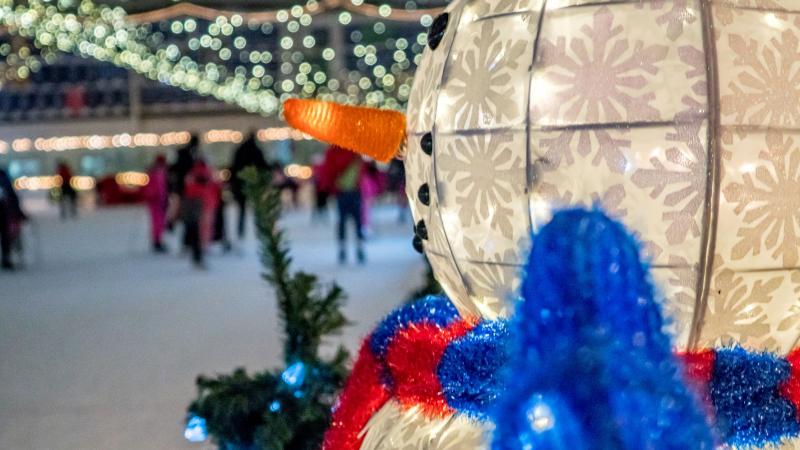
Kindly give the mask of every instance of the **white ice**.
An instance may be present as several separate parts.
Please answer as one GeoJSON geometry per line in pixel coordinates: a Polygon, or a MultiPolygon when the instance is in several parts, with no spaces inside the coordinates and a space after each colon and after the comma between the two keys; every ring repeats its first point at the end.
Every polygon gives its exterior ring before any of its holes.
{"type": "MultiPolygon", "coordinates": [[[[193,270],[188,261],[174,254],[160,257],[149,253],[146,216],[142,209],[132,207],[110,208],[86,213],[75,222],[60,223],[52,209],[33,206],[35,218],[27,230],[28,268],[11,274],[0,273],[0,449],[38,450],[193,449],[214,448],[209,444],[190,444],[182,438],[186,407],[195,394],[194,379],[199,374],[225,373],[241,365],[251,371],[280,365],[281,342],[274,295],[259,277],[260,267],[252,234],[231,254],[212,253],[206,273],[193,270]]],[[[334,344],[342,342],[355,353],[360,340],[380,317],[402,302],[421,282],[422,260],[411,248],[411,224],[397,225],[395,210],[386,206],[377,212],[376,235],[368,244],[368,265],[338,267],[332,225],[311,226],[308,211],[289,212],[283,224],[289,230],[295,267],[320,274],[325,281],[337,280],[350,294],[345,313],[354,322],[334,344]]]]}

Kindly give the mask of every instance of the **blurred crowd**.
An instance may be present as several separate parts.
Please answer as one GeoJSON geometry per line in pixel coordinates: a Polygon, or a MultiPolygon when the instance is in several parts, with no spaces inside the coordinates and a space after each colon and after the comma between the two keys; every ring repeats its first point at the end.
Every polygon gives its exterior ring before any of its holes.
{"type": "MultiPolygon", "coordinates": [[[[163,154],[156,155],[147,173],[147,182],[139,193],[149,215],[152,252],[159,254],[169,252],[165,240],[165,233],[178,233],[179,252],[188,256],[194,266],[200,269],[206,268],[206,249],[215,244],[228,252],[233,246],[224,213],[229,205],[236,208],[234,232],[238,239],[244,239],[249,215],[244,183],[240,176],[243,170],[249,167],[271,172],[274,186],[285,193],[290,204],[297,204],[300,185],[279,163],[268,161],[258,143],[255,133],[251,133],[235,150],[228,166],[221,171],[209,164],[201,154],[199,138],[193,136],[187,144],[177,150],[171,164],[163,154]]],[[[365,241],[373,234],[371,211],[378,198],[385,193],[389,193],[398,206],[398,222],[406,221],[403,165],[398,160],[381,169],[373,162],[337,146],[329,146],[313,167],[314,195],[312,221],[318,224],[330,224],[329,210],[336,211],[334,230],[338,245],[338,262],[345,264],[353,252],[355,262],[366,263],[365,241]],[[336,203],[332,209],[328,203],[336,203]]],[[[21,249],[21,229],[27,219],[8,173],[0,169],[0,241],[2,249],[2,269],[14,270],[13,253],[21,249]]],[[[61,220],[70,220],[78,217],[78,195],[73,182],[74,175],[71,167],[64,161],[58,163],[55,174],[61,180],[57,198],[61,220]]]]}

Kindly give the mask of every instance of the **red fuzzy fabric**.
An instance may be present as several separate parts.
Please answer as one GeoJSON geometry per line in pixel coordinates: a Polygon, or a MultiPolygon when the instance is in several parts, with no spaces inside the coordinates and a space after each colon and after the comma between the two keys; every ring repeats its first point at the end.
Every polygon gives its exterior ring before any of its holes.
{"type": "Polygon", "coordinates": [[[787,357],[787,359],[791,366],[791,373],[790,378],[781,387],[781,394],[795,406],[799,419],[800,417],[800,347],[791,352],[787,357]]]}
{"type": "Polygon", "coordinates": [[[386,360],[393,382],[393,396],[404,408],[418,406],[428,417],[441,418],[455,412],[446,403],[436,371],[446,347],[454,340],[464,335],[475,326],[476,320],[458,320],[445,328],[429,323],[410,324],[396,334],[388,348],[386,360]]]}
{"type": "Polygon", "coordinates": [[[369,420],[389,399],[391,394],[381,381],[382,369],[380,364],[371,351],[369,343],[371,338],[367,337],[360,350],[358,358],[334,409],[332,423],[325,435],[323,450],[358,450],[364,438],[359,435],[369,420]]]}
{"type": "Polygon", "coordinates": [[[711,381],[713,374],[714,366],[716,358],[716,352],[712,349],[707,349],[693,352],[679,353],[676,355],[684,362],[684,374],[688,381],[694,384],[703,385],[707,385],[711,381]]]}
{"type": "Polygon", "coordinates": [[[697,351],[676,353],[676,357],[683,362],[683,373],[688,386],[693,389],[699,399],[703,404],[705,411],[709,417],[713,417],[714,409],[710,395],[710,384],[713,377],[714,368],[716,360],[716,351],[713,349],[706,349],[697,351]]]}

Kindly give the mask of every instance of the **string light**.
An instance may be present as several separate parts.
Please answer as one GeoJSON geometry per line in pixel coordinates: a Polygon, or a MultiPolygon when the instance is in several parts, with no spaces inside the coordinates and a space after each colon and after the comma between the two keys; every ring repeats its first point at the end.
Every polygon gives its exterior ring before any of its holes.
{"type": "MultiPolygon", "coordinates": [[[[416,2],[408,2],[405,10],[392,9],[389,5],[382,5],[378,7],[371,5],[365,5],[363,0],[340,1],[336,0],[323,0],[319,2],[312,0],[307,2],[305,8],[298,5],[293,6],[291,10],[299,10],[304,15],[318,14],[342,8],[356,14],[374,18],[385,17],[396,21],[411,22],[416,22],[425,16],[435,16],[443,12],[443,7],[435,7],[427,9],[416,9],[416,2]]],[[[218,17],[238,17],[243,21],[250,23],[274,22],[287,14],[287,10],[248,13],[234,12],[201,6],[187,2],[182,3],[142,13],[131,15],[131,19],[140,22],[157,22],[187,16],[202,18],[209,20],[213,20],[218,17]]]]}
{"type": "Polygon", "coordinates": [[[49,190],[63,186],[63,180],[60,176],[56,175],[54,176],[45,176],[19,177],[14,182],[14,186],[16,190],[27,190],[32,191],[45,190],[49,190]]]}
{"type": "Polygon", "coordinates": [[[289,177],[305,180],[310,179],[313,175],[313,170],[310,166],[295,164],[289,164],[284,170],[284,174],[289,177]]]}
{"type": "MultiPolygon", "coordinates": [[[[313,22],[312,16],[328,8],[312,0],[305,5],[275,12],[274,23],[262,23],[260,27],[248,17],[238,14],[219,13],[204,29],[195,18],[176,19],[169,23],[142,23],[143,15],[132,20],[123,10],[82,0],[75,7],[67,8],[63,2],[54,5],[44,0],[30,0],[27,6],[15,6],[13,0],[0,0],[0,22],[10,33],[32,39],[45,59],[59,52],[68,52],[105,61],[134,71],[155,80],[240,106],[249,111],[269,115],[278,113],[281,101],[291,96],[318,97],[324,100],[401,108],[408,98],[413,74],[412,61],[417,61],[423,46],[395,46],[391,74],[381,71],[362,70],[361,65],[373,66],[378,62],[375,52],[364,55],[365,61],[359,63],[360,77],[345,76],[341,79],[326,66],[336,58],[334,48],[326,47],[319,53],[317,40],[309,30],[299,36],[300,28],[308,28],[313,22]],[[273,34],[276,23],[289,31],[280,38],[280,48],[273,51],[255,47],[264,40],[247,38],[247,33],[257,29],[265,34],[273,34]],[[257,69],[256,64],[268,64],[280,60],[281,73],[279,82],[263,67],[257,69]],[[213,49],[220,62],[199,63],[208,48],[213,49]],[[304,63],[312,68],[301,76],[297,67],[304,63]],[[308,62],[305,51],[322,59],[308,62]],[[182,41],[180,46],[172,42],[179,34],[182,41]]],[[[377,6],[362,4],[341,12],[338,20],[349,23],[353,20],[351,11],[369,16],[395,19],[396,10],[387,5],[377,6]]],[[[387,29],[382,21],[372,27],[381,33],[387,29]]],[[[415,12],[416,21],[422,21],[426,16],[421,10],[415,12]]],[[[27,55],[31,65],[41,64],[38,58],[27,55]]],[[[152,20],[167,17],[148,16],[152,20]]]]}
{"type": "MultiPolygon", "coordinates": [[[[172,131],[164,133],[127,133],[107,135],[61,136],[52,137],[22,138],[13,140],[10,146],[7,141],[0,141],[0,154],[7,153],[9,147],[15,152],[22,153],[34,150],[44,152],[60,152],[74,150],[97,150],[121,148],[141,148],[182,145],[187,144],[191,138],[191,133],[187,131],[172,131]]],[[[291,140],[310,140],[310,136],[288,127],[264,128],[256,131],[257,140],[264,142],[291,140]]],[[[209,130],[202,135],[203,141],[207,143],[241,143],[243,139],[243,132],[235,130],[209,130]]]]}
{"type": "Polygon", "coordinates": [[[130,171],[122,172],[115,175],[115,180],[118,185],[130,187],[141,187],[146,186],[149,182],[149,177],[146,173],[130,171]]]}

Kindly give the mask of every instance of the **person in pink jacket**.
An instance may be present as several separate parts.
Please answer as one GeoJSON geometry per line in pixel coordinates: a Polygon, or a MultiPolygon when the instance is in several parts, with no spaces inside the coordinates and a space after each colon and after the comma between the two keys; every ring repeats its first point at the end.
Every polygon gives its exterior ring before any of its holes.
{"type": "Polygon", "coordinates": [[[153,251],[157,253],[164,253],[167,251],[162,240],[166,225],[166,217],[168,201],[167,166],[166,158],[162,155],[158,155],[155,160],[148,173],[149,181],[144,190],[145,201],[149,211],[151,222],[151,239],[153,251]]]}

